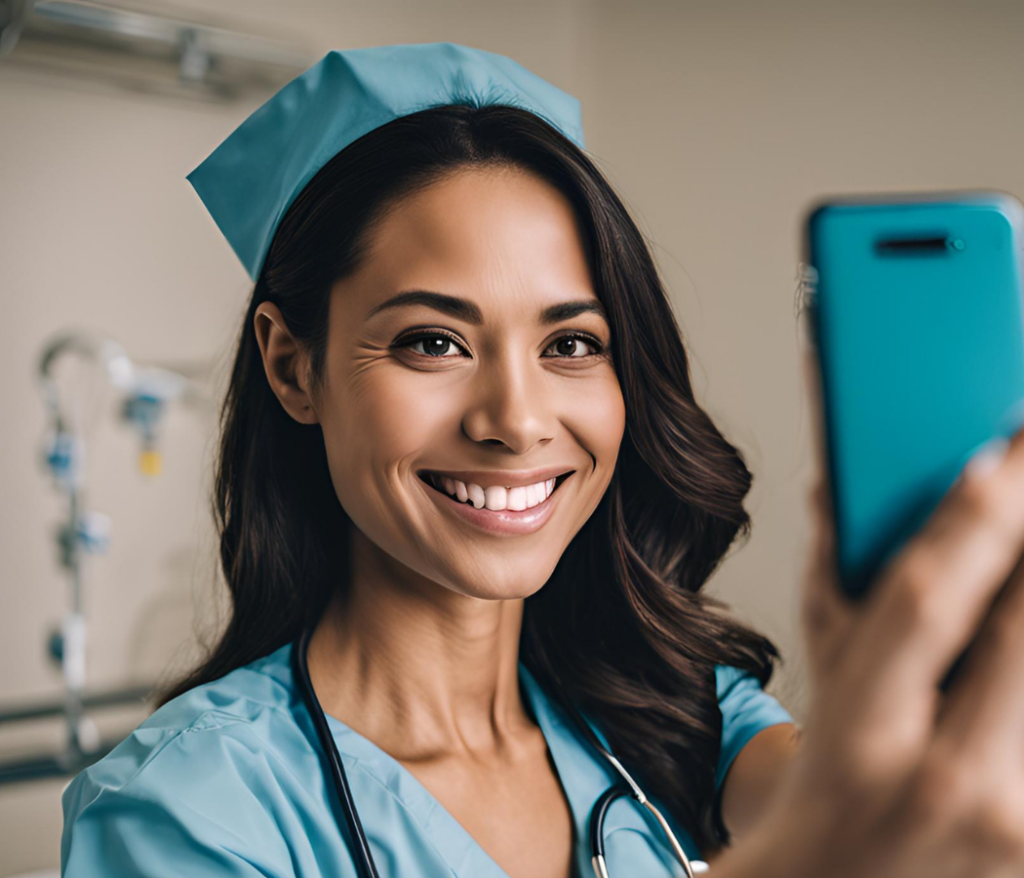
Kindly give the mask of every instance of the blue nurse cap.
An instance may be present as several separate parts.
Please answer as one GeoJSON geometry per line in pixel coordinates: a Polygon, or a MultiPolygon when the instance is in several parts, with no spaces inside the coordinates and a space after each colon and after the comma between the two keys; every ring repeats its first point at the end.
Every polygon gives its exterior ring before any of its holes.
{"type": "Polygon", "coordinates": [[[253,280],[257,280],[277,227],[289,206],[318,170],[343,148],[365,134],[401,116],[444,104],[510,105],[534,112],[583,149],[584,142],[579,101],[505,56],[452,43],[383,46],[332,52],[285,86],[247,118],[187,177],[253,280]]]}

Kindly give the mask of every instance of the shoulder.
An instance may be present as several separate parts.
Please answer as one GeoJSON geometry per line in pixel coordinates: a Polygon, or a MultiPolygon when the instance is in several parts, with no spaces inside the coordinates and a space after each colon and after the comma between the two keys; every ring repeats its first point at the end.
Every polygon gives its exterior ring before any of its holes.
{"type": "Polygon", "coordinates": [[[716,788],[720,787],[732,763],[746,744],[761,731],[773,725],[793,722],[792,716],[775,697],[764,691],[758,678],[749,672],[731,666],[717,665],[715,669],[717,694],[722,718],[721,746],[715,781],[716,788]]]}
{"type": "Polygon", "coordinates": [[[214,758],[237,762],[255,754],[238,746],[243,742],[261,740],[262,745],[270,733],[296,724],[291,708],[292,694],[287,677],[277,673],[280,655],[273,653],[220,678],[187,691],[159,708],[106,756],[77,776],[67,792],[89,785],[104,790],[144,784],[151,776],[159,774],[187,752],[190,758],[214,758]]]}
{"type": "Polygon", "coordinates": [[[736,667],[725,665],[715,665],[715,671],[717,699],[723,714],[723,720],[732,719],[741,714],[748,715],[752,713],[779,714],[786,713],[778,700],[764,691],[759,679],[753,673],[736,667]]]}
{"type": "MultiPolygon", "coordinates": [[[[268,861],[288,856],[272,813],[276,802],[285,798],[283,787],[295,782],[294,753],[309,749],[295,746],[303,734],[291,710],[292,694],[285,678],[275,672],[276,652],[208,684],[189,690],[160,708],[105,757],[78,775],[65,790],[62,862],[66,875],[84,875],[99,869],[106,874],[149,874],[140,868],[119,870],[111,857],[172,859],[200,850],[205,863],[223,860],[219,874],[251,874],[243,870],[225,867],[258,836],[266,874],[277,874],[268,861]]],[[[194,869],[192,862],[184,860],[176,868],[194,869]]]]}

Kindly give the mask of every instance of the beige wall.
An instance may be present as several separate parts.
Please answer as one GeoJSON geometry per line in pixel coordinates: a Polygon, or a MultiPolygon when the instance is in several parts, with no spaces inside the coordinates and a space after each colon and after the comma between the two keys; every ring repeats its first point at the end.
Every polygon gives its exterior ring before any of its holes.
{"type": "Polygon", "coordinates": [[[590,146],[651,238],[688,344],[698,395],[732,441],[743,451],[756,480],[747,504],[754,521],[751,541],[729,559],[710,585],[743,617],[775,639],[789,661],[772,689],[799,717],[807,697],[800,647],[797,596],[808,540],[805,499],[812,472],[812,432],[799,366],[804,344],[793,312],[801,217],[809,201],[827,193],[992,186],[1024,197],[1024,118],[1017,111],[1024,82],[1024,5],[1011,3],[903,2],[787,2],[782,3],[599,3],[586,17],[580,96],[593,111],[586,118],[590,146]]]}
{"type": "MultiPolygon", "coordinates": [[[[589,149],[619,190],[653,244],[689,345],[698,394],[755,473],[752,540],[728,560],[711,585],[746,619],[775,639],[789,660],[772,689],[799,716],[806,698],[797,632],[797,588],[807,542],[804,500],[810,469],[809,412],[798,373],[800,342],[793,313],[798,224],[804,205],[822,192],[991,185],[1024,196],[1024,122],[1017,110],[1024,77],[1024,9],[1017,4],[932,2],[927,4],[550,2],[378,2],[354,7],[320,0],[221,0],[214,6],[229,23],[285,33],[307,43],[314,57],[332,47],[451,40],[508,54],[583,100],[589,149]]],[[[43,656],[43,633],[61,614],[66,594],[49,535],[61,508],[35,461],[44,421],[32,374],[39,346],[51,332],[70,325],[102,329],[124,342],[132,355],[216,376],[223,367],[250,284],[183,178],[259,101],[218,105],[150,98],[0,64],[0,293],[6,313],[0,329],[0,439],[4,453],[0,461],[0,701],[58,693],[60,681],[43,656]]],[[[205,510],[213,421],[209,411],[175,412],[169,417],[164,476],[150,483],[134,475],[134,442],[110,417],[99,422],[91,449],[89,505],[113,516],[112,552],[89,564],[90,674],[97,686],[148,679],[193,654],[193,607],[210,623],[214,551],[205,510]]],[[[0,876],[56,864],[60,827],[59,782],[0,789],[0,876]]],[[[0,731],[0,758],[30,744],[59,740],[58,728],[0,731]]]]}

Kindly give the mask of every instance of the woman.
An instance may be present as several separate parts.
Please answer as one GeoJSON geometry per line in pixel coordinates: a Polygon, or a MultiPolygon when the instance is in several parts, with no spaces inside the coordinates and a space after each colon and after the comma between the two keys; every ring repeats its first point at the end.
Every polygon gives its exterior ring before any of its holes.
{"type": "MultiPolygon", "coordinates": [[[[593,874],[587,832],[593,804],[619,778],[572,720],[575,709],[649,794],[691,858],[738,840],[713,869],[734,878],[855,874],[870,840],[892,875],[962,875],[927,829],[960,811],[927,812],[922,795],[902,800],[904,821],[882,820],[897,791],[929,789],[915,774],[880,770],[911,766],[918,740],[864,708],[884,696],[935,693],[923,669],[884,684],[864,676],[872,668],[920,665],[933,624],[913,615],[922,569],[938,580],[949,573],[926,560],[1010,529],[972,512],[981,496],[997,512],[995,488],[957,494],[941,541],[923,539],[900,558],[875,604],[855,615],[813,574],[816,687],[808,738],[798,753],[790,717],[762,689],[777,653],[768,641],[728,618],[700,589],[748,520],[741,504],[751,480],[742,460],[693,400],[681,340],[641,235],[574,137],[572,106],[505,59],[447,45],[334,53],[243,124],[217,173],[240,182],[231,199],[196,186],[256,282],[227,392],[216,491],[223,568],[233,597],[233,616],[212,656],[134,734],[68,788],[62,858],[64,875],[361,875],[359,834],[342,830],[328,747],[337,749],[379,875],[551,878],[593,874]],[[377,108],[395,82],[472,84],[480,68],[507,98],[494,104],[452,99],[413,111],[414,101],[345,127],[343,149],[317,152],[292,122],[310,110],[317,136],[335,120],[316,100],[348,81],[348,98],[377,108]],[[300,693],[303,656],[328,732],[318,741],[315,705],[300,693]],[[894,640],[867,645],[899,621],[919,651],[911,656],[894,640]],[[277,132],[279,161],[246,164],[277,132]],[[925,853],[948,871],[913,872],[925,853]]],[[[622,798],[607,811],[604,834],[609,873],[647,877],[683,874],[652,812],[622,798]]],[[[1000,849],[986,865],[1003,868],[1020,853],[1012,826],[999,826],[1000,849]]],[[[968,630],[937,611],[950,659],[968,630]]],[[[959,562],[964,576],[990,582],[1000,570],[959,562]]],[[[980,609],[986,594],[980,585],[949,597],[980,609]]],[[[1004,494],[1003,521],[1024,521],[1013,491],[1004,494]]],[[[1024,452],[1015,447],[1005,467],[1024,472],[1024,452]]],[[[933,642],[930,673],[943,659],[933,642]]]]}

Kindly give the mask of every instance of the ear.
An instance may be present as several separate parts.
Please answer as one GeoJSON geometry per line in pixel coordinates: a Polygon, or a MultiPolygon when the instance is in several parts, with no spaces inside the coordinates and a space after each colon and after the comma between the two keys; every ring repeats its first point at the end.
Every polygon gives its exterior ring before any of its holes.
{"type": "Polygon", "coordinates": [[[257,307],[254,317],[254,328],[268,382],[287,413],[296,421],[302,424],[314,424],[319,422],[309,390],[309,360],[307,351],[301,346],[288,329],[278,307],[270,302],[263,302],[257,307]]]}

